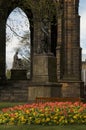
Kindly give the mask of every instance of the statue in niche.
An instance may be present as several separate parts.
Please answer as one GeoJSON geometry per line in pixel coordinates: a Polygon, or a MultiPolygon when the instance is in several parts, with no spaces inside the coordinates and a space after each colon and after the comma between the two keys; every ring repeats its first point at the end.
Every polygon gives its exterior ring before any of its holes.
{"type": "Polygon", "coordinates": [[[42,37],[41,42],[40,49],[42,53],[48,53],[49,49],[48,51],[49,48],[49,43],[50,45],[49,41],[50,43],[49,38],[49,23],[48,19],[43,19],[42,23],[41,24],[42,37]]]}
{"type": "Polygon", "coordinates": [[[22,61],[19,57],[18,59],[18,51],[17,51],[14,56],[13,65],[12,69],[23,69],[23,66],[22,61]]]}

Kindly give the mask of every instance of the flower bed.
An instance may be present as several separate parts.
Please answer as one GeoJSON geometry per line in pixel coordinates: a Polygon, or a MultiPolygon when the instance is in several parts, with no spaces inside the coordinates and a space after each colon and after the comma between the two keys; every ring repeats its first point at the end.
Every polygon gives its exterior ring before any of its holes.
{"type": "Polygon", "coordinates": [[[2,109],[2,111],[0,111],[0,124],[17,124],[15,125],[22,124],[32,124],[49,125],[57,125],[74,124],[74,123],[81,124],[86,124],[86,104],[85,104],[78,102],[73,103],[69,102],[54,102],[56,103],[48,102],[50,103],[46,103],[42,104],[43,103],[35,104],[35,103],[30,105],[30,104],[21,105],[13,107],[7,108],[2,109]]]}

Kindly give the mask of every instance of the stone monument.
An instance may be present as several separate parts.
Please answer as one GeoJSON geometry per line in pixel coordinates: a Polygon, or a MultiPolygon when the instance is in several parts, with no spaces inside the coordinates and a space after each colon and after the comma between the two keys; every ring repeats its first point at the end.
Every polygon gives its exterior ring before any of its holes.
{"type": "Polygon", "coordinates": [[[22,60],[18,58],[18,50],[15,54],[13,60],[14,58],[13,62],[13,66],[12,69],[23,69],[23,67],[22,60]]]}
{"type": "Polygon", "coordinates": [[[13,65],[11,71],[11,79],[15,79],[20,80],[18,79],[22,80],[20,79],[26,79],[27,78],[26,75],[27,71],[24,69],[22,59],[18,58],[18,52],[17,50],[13,58],[13,65]]]}
{"type": "MultiPolygon", "coordinates": [[[[38,5],[38,1],[34,0],[32,1],[34,6],[30,6],[29,4],[30,4],[29,0],[25,1],[28,3],[23,2],[23,0],[0,0],[0,81],[1,81],[5,82],[6,77],[5,75],[6,71],[6,22],[8,17],[13,10],[17,7],[21,8],[26,14],[30,23],[30,29],[31,35],[30,33],[31,41],[31,79],[27,81],[22,79],[26,79],[26,74],[25,70],[18,67],[20,63],[17,65],[16,61],[20,59],[17,59],[17,53],[16,56],[16,60],[11,71],[11,79],[13,79],[11,87],[8,86],[8,88],[3,85],[2,84],[2,88],[0,91],[0,100],[7,99],[11,100],[11,98],[16,101],[29,101],[33,100],[34,101],[37,96],[40,97],[40,96],[47,97],[81,97],[82,82],[81,77],[81,57],[80,36],[80,18],[78,9],[79,5],[79,0],[51,0],[51,2],[54,3],[54,8],[53,10],[55,11],[54,16],[52,16],[56,19],[53,21],[54,25],[52,27],[52,22],[39,16],[43,16],[39,14],[47,14],[47,18],[50,16],[47,10],[47,13],[43,9],[40,11],[39,7],[35,9],[35,5],[38,5]],[[20,88],[14,87],[15,81],[13,80],[17,80],[16,85],[20,88]],[[53,2],[59,1],[59,6],[53,2]],[[18,82],[18,81],[22,80],[20,85],[20,81],[18,85],[18,82]],[[62,12],[59,15],[58,12],[62,12]],[[18,68],[14,67],[17,66],[18,68]],[[10,95],[5,95],[8,94],[10,95]]],[[[7,82],[11,82],[9,81],[6,80],[7,82]]]]}

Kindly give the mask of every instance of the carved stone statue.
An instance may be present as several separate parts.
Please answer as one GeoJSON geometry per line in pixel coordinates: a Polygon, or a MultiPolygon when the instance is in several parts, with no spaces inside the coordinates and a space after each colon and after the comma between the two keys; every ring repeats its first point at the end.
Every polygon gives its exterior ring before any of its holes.
{"type": "Polygon", "coordinates": [[[45,53],[51,54],[51,40],[50,27],[50,23],[48,19],[49,18],[44,18],[41,22],[41,41],[37,48],[37,49],[36,53],[41,54],[47,54],[45,53]]]}
{"type": "Polygon", "coordinates": [[[43,53],[47,53],[48,51],[48,47],[50,43],[49,42],[49,23],[47,19],[44,19],[41,24],[42,35],[41,44],[41,49],[43,53]]]}
{"type": "Polygon", "coordinates": [[[17,51],[14,56],[13,65],[12,69],[23,69],[23,66],[22,61],[19,57],[18,59],[18,51],[17,51]]]}

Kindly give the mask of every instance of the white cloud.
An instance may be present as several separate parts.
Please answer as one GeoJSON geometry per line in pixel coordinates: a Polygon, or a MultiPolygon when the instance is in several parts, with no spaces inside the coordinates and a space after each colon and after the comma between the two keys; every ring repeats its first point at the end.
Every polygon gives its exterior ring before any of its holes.
{"type": "Polygon", "coordinates": [[[86,50],[82,49],[84,50],[82,50],[83,54],[86,54],[86,50]]]}

